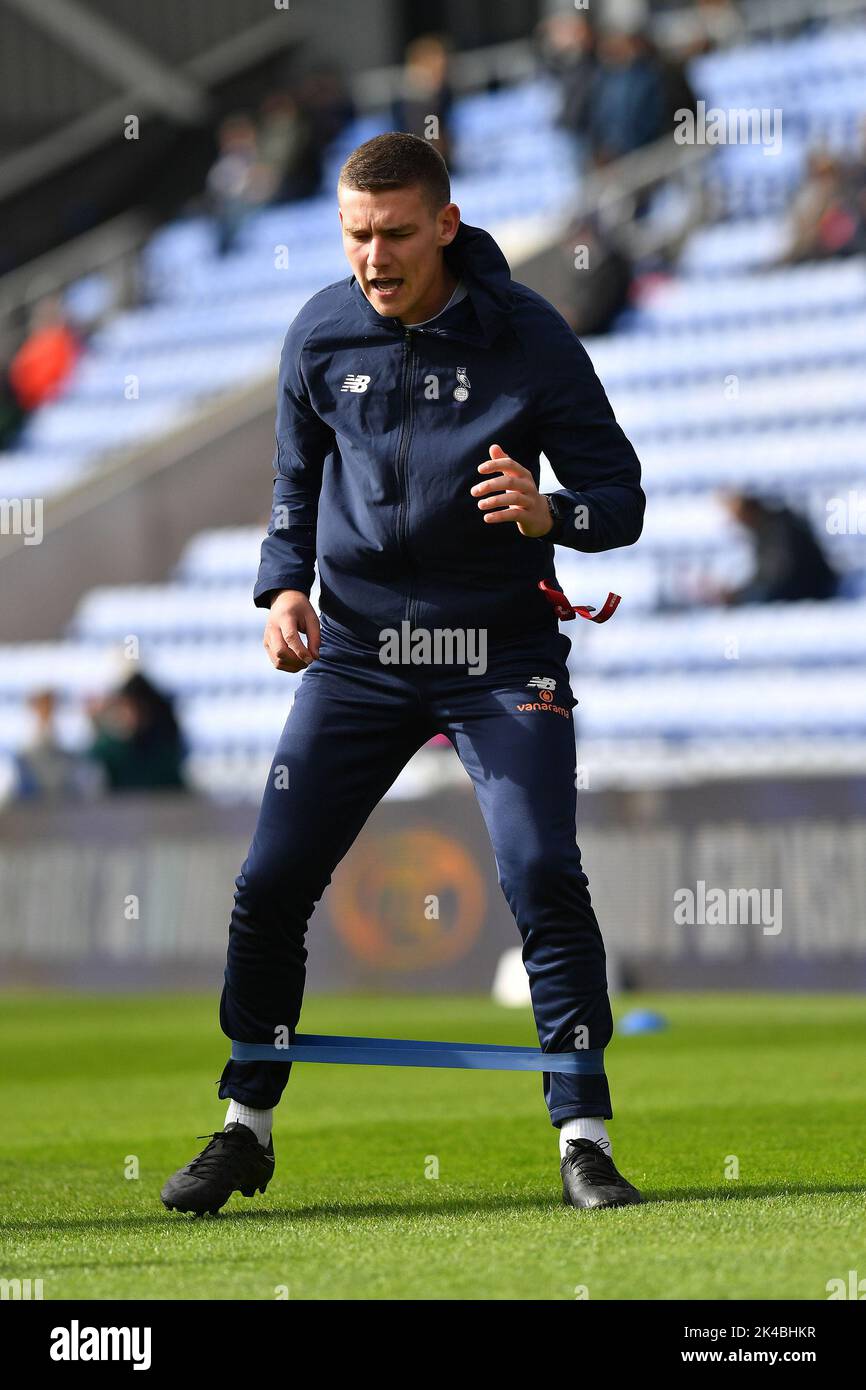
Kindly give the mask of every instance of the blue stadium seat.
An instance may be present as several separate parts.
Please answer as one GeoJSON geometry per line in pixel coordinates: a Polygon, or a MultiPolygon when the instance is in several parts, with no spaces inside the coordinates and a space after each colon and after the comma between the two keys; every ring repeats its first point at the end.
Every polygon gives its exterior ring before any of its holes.
{"type": "MultiPolygon", "coordinates": [[[[557,548],[558,579],[572,601],[600,604],[610,588],[624,596],[615,620],[601,628],[578,620],[567,625],[580,755],[593,765],[593,784],[639,785],[757,771],[866,769],[866,524],[835,535],[826,523],[832,506],[865,497],[863,440],[866,429],[866,257],[781,267],[789,233],[786,209],[817,141],[849,156],[860,149],[866,90],[866,27],[863,23],[706,54],[689,64],[694,90],[712,106],[781,106],[784,144],[776,156],[756,146],[718,147],[703,167],[704,186],[718,198],[723,220],[690,234],[674,274],[649,282],[613,334],[585,340],[588,352],[641,459],[649,506],[640,546],[593,556],[557,548]],[[724,512],[718,493],[735,488],[784,500],[808,516],[842,575],[845,597],[827,603],[738,608],[695,605],[700,593],[743,581],[751,566],[748,540],[724,512]]],[[[16,447],[0,456],[0,497],[49,496],[76,481],[106,453],[145,442],[191,417],[205,399],[274,371],[280,344],[293,315],[320,285],[349,273],[338,242],[335,197],[330,189],[318,197],[251,215],[231,256],[218,257],[210,219],[185,216],[152,236],[143,258],[149,302],[119,315],[97,332],[63,396],[32,419],[16,447]],[[123,399],[130,375],[138,377],[139,399],[123,399]],[[289,251],[287,270],[275,268],[275,247],[289,251]]],[[[103,587],[85,595],[61,643],[23,643],[0,648],[0,801],[11,785],[12,754],[33,734],[27,694],[46,685],[59,691],[59,736],[69,747],[85,747],[91,734],[82,702],[137,668],[124,653],[124,639],[136,635],[142,669],[174,694],[190,746],[189,777],[211,796],[258,796],[300,677],[275,672],[261,646],[264,614],[250,602],[264,526],[204,531],[189,542],[167,584],[103,587]]],[[[577,187],[567,138],[553,126],[559,98],[555,84],[545,79],[458,101],[453,122],[458,158],[453,192],[466,220],[492,229],[523,212],[557,218],[570,209],[577,187]]],[[[381,111],[355,121],[327,153],[329,178],[354,146],[389,125],[381,111]]],[[[542,488],[560,486],[542,459],[542,488]]]]}

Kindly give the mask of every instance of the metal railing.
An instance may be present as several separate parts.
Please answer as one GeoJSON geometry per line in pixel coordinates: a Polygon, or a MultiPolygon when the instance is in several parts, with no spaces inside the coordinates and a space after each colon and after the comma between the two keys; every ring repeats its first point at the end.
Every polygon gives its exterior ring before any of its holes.
{"type": "Polygon", "coordinates": [[[154,227],[152,221],[142,210],[132,210],[86,232],[0,278],[0,340],[5,345],[19,333],[30,310],[43,298],[60,293],[78,280],[90,274],[100,273],[108,279],[110,286],[109,302],[114,310],[136,303],[140,296],[140,252],[154,227]]]}

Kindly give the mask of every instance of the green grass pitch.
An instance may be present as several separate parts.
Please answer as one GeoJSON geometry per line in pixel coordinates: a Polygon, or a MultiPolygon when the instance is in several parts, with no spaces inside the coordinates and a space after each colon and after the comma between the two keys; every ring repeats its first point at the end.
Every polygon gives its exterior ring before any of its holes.
{"type": "MultiPolygon", "coordinates": [[[[91,998],[10,993],[2,1001],[2,1277],[42,1279],[44,1299],[464,1299],[573,1300],[583,1288],[590,1299],[827,1299],[827,1280],[866,1274],[863,1089],[866,1004],[857,996],[650,995],[614,1000],[616,1017],[637,1004],[660,1008],[671,1024],[663,1034],[615,1038],[606,1056],[616,1116],[609,1126],[618,1167],[645,1193],[645,1206],[586,1213],[562,1207],[556,1136],[543,1105],[540,1075],[297,1065],[275,1119],[276,1174],[265,1196],[232,1198],[219,1217],[194,1218],[164,1211],[158,1196],[164,1178],[204,1147],[196,1137],[221,1127],[225,1108],[215,1089],[229,1046],[217,1029],[215,996],[91,998]],[[740,1176],[727,1177],[735,1156],[740,1176]]],[[[308,998],[303,1017],[304,1031],[535,1044],[530,1012],[503,1010],[485,999],[352,999],[308,998]]]]}

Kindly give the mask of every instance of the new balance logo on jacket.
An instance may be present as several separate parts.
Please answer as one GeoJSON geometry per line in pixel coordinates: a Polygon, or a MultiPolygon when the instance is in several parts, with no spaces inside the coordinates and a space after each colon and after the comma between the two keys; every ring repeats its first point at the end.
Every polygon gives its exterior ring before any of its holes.
{"type": "MultiPolygon", "coordinates": [[[[341,392],[365,393],[371,381],[370,375],[355,374],[351,373],[346,376],[341,387],[341,392]]],[[[453,392],[453,399],[461,403],[469,399],[470,385],[468,375],[465,368],[456,368],[456,375],[458,383],[453,392]]]]}

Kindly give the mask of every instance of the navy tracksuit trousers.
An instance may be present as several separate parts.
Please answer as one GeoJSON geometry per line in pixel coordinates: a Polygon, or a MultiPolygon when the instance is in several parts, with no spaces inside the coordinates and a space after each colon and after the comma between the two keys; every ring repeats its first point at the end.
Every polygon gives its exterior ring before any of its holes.
{"type": "MultiPolygon", "coordinates": [[[[320,656],[305,670],[278,746],[249,853],[237,879],[219,1020],[225,1035],[240,1042],[273,1042],[276,1028],[288,1026],[292,1039],[300,1015],[305,979],[305,932],[315,905],[370,814],[412,755],[438,731],[448,736],[472,780],[493,847],[501,886],[520,931],[540,1047],[553,1052],[574,1048],[576,1028],[586,1025],[585,1047],[603,1050],[613,1034],[603,945],[576,842],[576,752],[572,711],[574,704],[566,664],[571,641],[554,627],[487,642],[486,671],[470,674],[467,665],[382,665],[379,646],[368,644],[323,614],[320,656]]],[[[606,1075],[543,1074],[544,1094],[554,1126],[573,1116],[613,1117],[606,1075]]],[[[227,1062],[218,1095],[261,1109],[276,1105],[289,1078],[290,1062],[227,1062]]]]}

